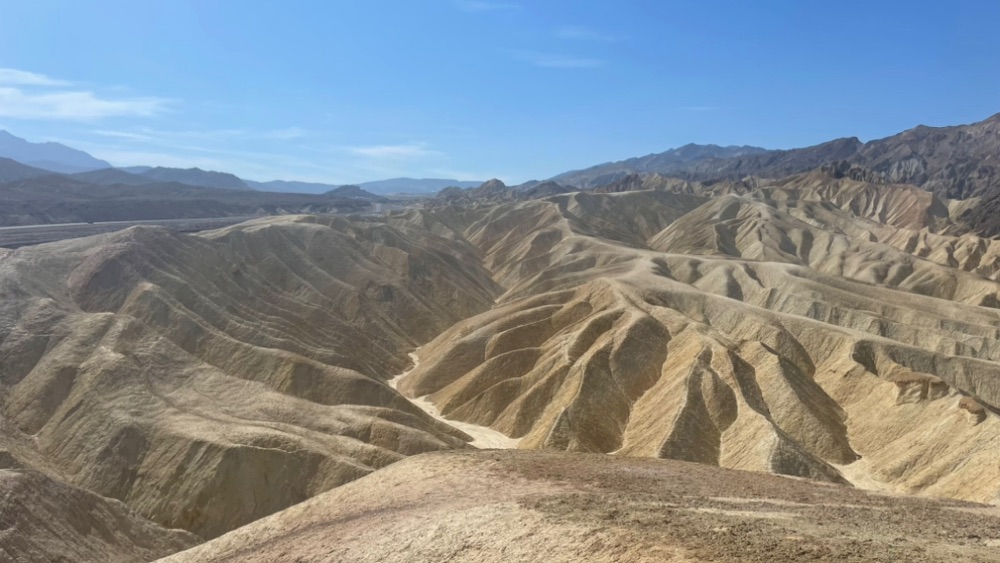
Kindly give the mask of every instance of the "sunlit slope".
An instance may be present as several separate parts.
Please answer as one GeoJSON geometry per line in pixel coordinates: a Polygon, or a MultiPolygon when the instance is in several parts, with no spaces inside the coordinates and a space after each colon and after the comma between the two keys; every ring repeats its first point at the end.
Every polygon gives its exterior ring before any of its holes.
{"type": "Polygon", "coordinates": [[[164,562],[258,563],[289,560],[303,563],[444,561],[459,562],[533,562],[538,561],[653,562],[657,561],[743,563],[854,561],[861,563],[904,561],[919,563],[950,561],[994,561],[1000,515],[995,507],[941,499],[922,499],[876,494],[847,487],[673,461],[534,451],[494,451],[490,452],[442,452],[415,457],[194,548],[166,558],[164,562]]]}
{"type": "MultiPolygon", "coordinates": [[[[178,527],[208,540],[424,452],[470,449],[472,437],[446,423],[450,420],[487,427],[508,437],[494,442],[532,449],[671,459],[909,493],[994,502],[1000,487],[1000,383],[1000,293],[997,241],[976,236],[962,220],[968,204],[940,199],[907,186],[869,183],[819,172],[782,179],[721,183],[665,182],[653,189],[563,193],[539,199],[431,205],[378,218],[297,216],[263,219],[193,236],[151,227],[0,253],[0,461],[45,478],[34,482],[39,506],[57,506],[62,489],[117,503],[151,528],[153,546],[166,546],[178,527]]],[[[143,544],[125,538],[93,549],[132,556],[143,544]]],[[[28,540],[44,546],[52,534],[39,528],[28,540]]]]}
{"type": "Polygon", "coordinates": [[[494,428],[520,441],[521,447],[671,458],[841,482],[845,480],[900,491],[993,501],[1000,488],[1000,425],[992,411],[999,405],[1000,315],[994,308],[1000,286],[991,280],[994,243],[964,233],[944,202],[912,188],[805,177],[742,194],[705,199],[662,191],[637,191],[604,195],[583,193],[491,208],[487,218],[466,228],[467,239],[478,245],[499,282],[508,290],[493,310],[462,321],[419,350],[422,364],[400,383],[409,396],[429,395],[445,416],[494,428]],[[980,260],[954,258],[970,247],[979,249],[980,260]]]}

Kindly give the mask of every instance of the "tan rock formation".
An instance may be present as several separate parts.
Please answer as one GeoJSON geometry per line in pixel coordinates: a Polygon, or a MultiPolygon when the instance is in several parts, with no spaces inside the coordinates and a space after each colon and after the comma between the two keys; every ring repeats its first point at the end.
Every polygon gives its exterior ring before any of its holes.
{"type": "Polygon", "coordinates": [[[423,363],[399,384],[408,396],[428,395],[446,417],[489,426],[521,441],[519,447],[663,457],[843,482],[850,479],[904,492],[993,501],[1000,493],[997,458],[1000,387],[996,383],[1000,313],[993,308],[1000,287],[993,279],[994,243],[965,234],[946,203],[914,188],[869,184],[815,174],[767,184],[750,193],[705,199],[662,191],[636,191],[604,195],[582,193],[492,208],[466,231],[469,240],[479,246],[498,281],[508,289],[494,310],[460,322],[418,351],[423,363]]]}
{"type": "MultiPolygon", "coordinates": [[[[138,516],[123,504],[53,480],[35,471],[5,467],[0,472],[0,559],[7,561],[101,561],[117,563],[149,561],[200,543],[200,538],[187,532],[162,528],[138,516]]],[[[10,465],[11,459],[7,458],[0,465],[10,465]]]]}
{"type": "Polygon", "coordinates": [[[416,238],[382,223],[293,217],[258,221],[199,236],[176,235],[161,229],[135,228],[115,234],[21,249],[0,258],[0,395],[7,426],[30,438],[15,454],[29,467],[43,466],[70,483],[123,502],[156,523],[213,537],[418,452],[464,446],[465,435],[429,417],[384,383],[407,364],[406,352],[459,319],[488,308],[496,290],[470,248],[424,233],[416,238]]]}
{"type": "MultiPolygon", "coordinates": [[[[947,201],[907,186],[865,183],[866,175],[821,171],[778,180],[755,179],[707,184],[663,180],[623,184],[624,191],[560,193],[539,199],[438,205],[374,218],[300,216],[264,219],[193,236],[146,228],[0,253],[0,462],[45,476],[34,486],[40,499],[69,486],[121,502],[159,531],[147,536],[165,543],[165,528],[182,528],[209,540],[276,512],[282,537],[294,538],[311,508],[288,507],[379,471],[412,455],[484,444],[679,460],[912,494],[994,502],[1000,494],[1000,291],[997,241],[976,236],[961,220],[970,204],[947,201]],[[406,376],[410,354],[416,347],[420,362],[406,376]],[[466,423],[471,435],[446,423],[466,423]]],[[[376,507],[363,497],[350,507],[421,513],[420,486],[452,488],[440,469],[413,468],[426,483],[410,489],[376,477],[353,489],[361,495],[394,487],[376,507]]],[[[540,526],[568,557],[578,552],[558,542],[565,530],[537,513],[514,512],[502,530],[540,526]]],[[[254,557],[268,529],[250,527],[242,539],[254,557]]],[[[489,503],[463,516],[490,531],[489,503]]],[[[657,471],[639,461],[621,461],[623,471],[657,471]]],[[[129,557],[133,550],[126,539],[110,541],[129,557]]],[[[398,556],[438,554],[429,545],[398,556]]],[[[349,514],[323,509],[322,523],[349,514]]],[[[333,553],[365,560],[354,547],[333,553]]],[[[693,549],[672,536],[661,545],[693,549]]],[[[489,546],[493,535],[475,536],[489,546]]]]}

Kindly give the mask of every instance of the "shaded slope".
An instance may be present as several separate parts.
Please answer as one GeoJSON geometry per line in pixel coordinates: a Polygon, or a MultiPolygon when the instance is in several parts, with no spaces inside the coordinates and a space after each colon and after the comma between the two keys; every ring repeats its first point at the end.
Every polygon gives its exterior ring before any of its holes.
{"type": "Polygon", "coordinates": [[[971,124],[945,127],[920,126],[886,138],[863,143],[856,138],[839,139],[809,147],[786,150],[749,150],[731,156],[721,152],[687,160],[665,157],[673,152],[596,166],[586,170],[567,173],[554,178],[583,188],[598,187],[618,182],[630,174],[661,174],[695,181],[738,180],[747,176],[779,178],[808,171],[820,166],[845,161],[868,168],[889,182],[916,185],[942,198],[963,199],[975,197],[1000,197],[1000,169],[994,159],[1000,150],[1000,113],[983,121],[971,124]]]}
{"type": "Polygon", "coordinates": [[[200,539],[191,534],[177,530],[167,530],[139,517],[123,504],[53,480],[33,471],[4,468],[0,473],[0,557],[7,561],[104,561],[118,563],[150,561],[200,543],[200,539]]]}
{"type": "Polygon", "coordinates": [[[688,167],[699,161],[733,158],[740,158],[768,152],[767,150],[759,147],[743,146],[722,147],[715,145],[703,145],[689,144],[682,147],[665,151],[661,153],[594,166],[586,169],[569,172],[555,176],[552,180],[584,188],[590,188],[617,182],[631,174],[650,173],[667,174],[688,167]]]}
{"type": "Polygon", "coordinates": [[[961,199],[972,197],[997,196],[1000,185],[1000,166],[994,161],[1000,150],[1000,113],[984,121],[967,125],[944,127],[919,126],[894,136],[867,143],[855,160],[868,167],[886,174],[892,181],[917,185],[942,197],[961,199]]]}
{"type": "Polygon", "coordinates": [[[458,320],[488,308],[496,291],[471,248],[463,248],[419,229],[400,230],[381,223],[294,217],[247,223],[201,236],[178,235],[156,228],[133,228],[121,233],[21,249],[0,256],[0,364],[3,416],[12,425],[5,438],[33,437],[11,454],[28,467],[44,467],[74,484],[125,503],[154,522],[212,537],[416,453],[464,446],[465,435],[431,419],[384,383],[407,365],[406,352],[458,320]]]}

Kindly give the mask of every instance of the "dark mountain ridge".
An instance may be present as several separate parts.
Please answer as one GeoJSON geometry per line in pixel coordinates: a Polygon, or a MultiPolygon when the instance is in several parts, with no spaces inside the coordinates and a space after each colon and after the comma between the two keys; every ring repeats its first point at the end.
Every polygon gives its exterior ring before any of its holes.
{"type": "Polygon", "coordinates": [[[838,139],[808,147],[786,150],[765,150],[752,147],[726,147],[722,149],[690,145],[655,155],[604,164],[583,170],[564,173],[552,179],[585,188],[609,185],[630,175],[654,173],[694,181],[737,179],[748,176],[775,178],[804,172],[840,161],[861,166],[884,176],[886,181],[920,186],[940,197],[952,199],[1000,196],[1000,113],[983,121],[965,125],[941,127],[918,126],[898,134],[865,143],[854,137],[838,139]],[[739,154],[725,154],[727,150],[739,154]]]}
{"type": "Polygon", "coordinates": [[[344,186],[355,186],[375,196],[384,196],[396,194],[431,195],[447,187],[471,188],[479,186],[482,182],[474,181],[462,181],[450,179],[430,179],[394,178],[354,184],[333,184],[310,182],[275,180],[263,182],[243,179],[246,184],[252,188],[267,191],[293,193],[326,193],[344,186]]]}
{"type": "Polygon", "coordinates": [[[91,171],[78,173],[70,175],[70,177],[86,182],[101,185],[113,185],[120,184],[137,186],[157,183],[157,180],[135,173],[131,173],[119,168],[107,168],[91,171]]]}
{"type": "Polygon", "coordinates": [[[13,181],[53,174],[50,171],[26,165],[17,161],[8,158],[0,157],[0,183],[13,181]]]}
{"type": "Polygon", "coordinates": [[[737,146],[699,145],[693,143],[659,153],[627,159],[622,161],[605,163],[581,170],[567,172],[551,178],[562,184],[570,184],[584,189],[607,184],[620,179],[631,173],[666,173],[681,169],[690,163],[712,159],[740,158],[770,152],[765,148],[749,146],[737,146]]]}
{"type": "Polygon", "coordinates": [[[10,226],[64,223],[201,218],[293,214],[318,214],[365,211],[371,206],[368,201],[332,195],[290,194],[200,187],[176,182],[155,182],[143,185],[114,184],[106,185],[91,183],[70,176],[52,174],[43,176],[24,178],[0,184],[0,226],[10,226]]]}
{"type": "Polygon", "coordinates": [[[241,190],[253,190],[249,186],[236,176],[232,174],[223,172],[208,171],[197,168],[184,169],[161,167],[156,167],[140,173],[143,176],[162,182],[175,182],[211,188],[241,190]]]}

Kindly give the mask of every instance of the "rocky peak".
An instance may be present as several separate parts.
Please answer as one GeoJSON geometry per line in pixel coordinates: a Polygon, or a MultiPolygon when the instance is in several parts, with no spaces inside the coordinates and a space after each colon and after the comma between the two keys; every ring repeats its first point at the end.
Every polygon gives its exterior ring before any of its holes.
{"type": "Polygon", "coordinates": [[[494,178],[483,183],[478,189],[482,194],[487,195],[504,191],[508,189],[504,182],[498,179],[494,178]]]}

